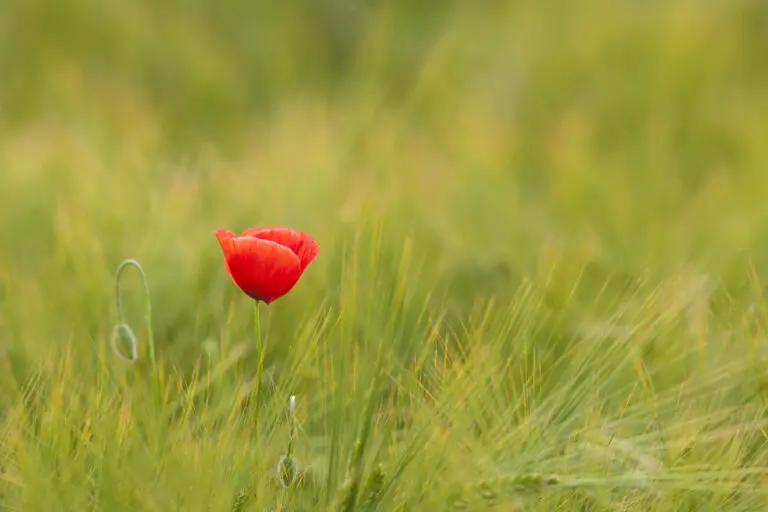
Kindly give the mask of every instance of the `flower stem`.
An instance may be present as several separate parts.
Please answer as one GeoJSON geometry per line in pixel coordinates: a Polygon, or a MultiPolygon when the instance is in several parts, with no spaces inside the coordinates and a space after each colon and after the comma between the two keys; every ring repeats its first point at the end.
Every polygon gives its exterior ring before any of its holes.
{"type": "Polygon", "coordinates": [[[292,459],[294,452],[294,445],[296,433],[296,421],[295,416],[296,400],[295,395],[291,395],[289,400],[290,432],[289,441],[287,451],[287,456],[292,459]]]}
{"type": "Polygon", "coordinates": [[[118,327],[125,330],[129,333],[132,345],[132,355],[131,362],[135,362],[138,357],[138,353],[135,336],[125,322],[124,315],[122,308],[121,291],[120,285],[122,272],[129,266],[134,266],[141,275],[145,298],[145,326],[147,331],[148,351],[153,373],[153,392],[156,400],[159,404],[160,398],[159,374],[156,359],[154,338],[152,324],[152,310],[148,280],[146,275],[142,267],[139,262],[133,259],[126,259],[119,264],[116,273],[115,295],[118,320],[118,327]]]}
{"type": "Polygon", "coordinates": [[[262,375],[263,371],[264,353],[262,341],[260,322],[259,300],[254,300],[254,326],[256,339],[257,357],[257,371],[256,380],[255,403],[255,414],[254,423],[257,436],[259,432],[259,418],[261,402],[262,375]]]}

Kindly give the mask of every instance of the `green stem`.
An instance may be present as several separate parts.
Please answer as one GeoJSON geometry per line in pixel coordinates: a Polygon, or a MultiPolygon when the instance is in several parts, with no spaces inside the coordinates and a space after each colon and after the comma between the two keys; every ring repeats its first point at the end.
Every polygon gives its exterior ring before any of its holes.
{"type": "MultiPolygon", "coordinates": [[[[159,385],[159,372],[157,366],[154,338],[152,326],[152,309],[150,297],[150,291],[147,276],[139,262],[133,259],[126,259],[119,264],[116,273],[116,280],[115,293],[117,314],[119,323],[123,328],[127,328],[124,318],[122,307],[121,292],[121,273],[129,266],[133,266],[138,270],[141,276],[145,297],[145,320],[148,342],[148,351],[153,373],[153,391],[155,398],[159,403],[160,398],[159,385]]],[[[133,360],[137,359],[137,350],[135,337],[132,337],[133,349],[133,360]]]]}
{"type": "Polygon", "coordinates": [[[255,404],[255,427],[258,438],[259,428],[259,418],[261,402],[262,375],[263,371],[264,353],[262,341],[260,322],[259,300],[254,300],[254,325],[257,349],[257,370],[256,381],[255,404]]]}
{"type": "Polygon", "coordinates": [[[295,396],[291,395],[289,399],[289,421],[290,419],[289,427],[289,441],[287,451],[287,457],[291,459],[293,458],[294,450],[294,446],[296,431],[295,406],[295,396]]]}

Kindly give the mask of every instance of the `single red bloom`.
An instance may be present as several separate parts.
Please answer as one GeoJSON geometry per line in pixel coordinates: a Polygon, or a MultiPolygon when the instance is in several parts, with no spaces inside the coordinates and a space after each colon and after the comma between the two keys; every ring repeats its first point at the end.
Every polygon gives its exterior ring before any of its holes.
{"type": "Polygon", "coordinates": [[[273,227],[260,228],[256,227],[247,229],[239,236],[225,229],[218,229],[215,233],[224,254],[226,270],[237,286],[254,299],[263,301],[268,304],[287,293],[292,289],[307,267],[318,255],[319,249],[315,240],[305,233],[287,228],[273,227]]]}

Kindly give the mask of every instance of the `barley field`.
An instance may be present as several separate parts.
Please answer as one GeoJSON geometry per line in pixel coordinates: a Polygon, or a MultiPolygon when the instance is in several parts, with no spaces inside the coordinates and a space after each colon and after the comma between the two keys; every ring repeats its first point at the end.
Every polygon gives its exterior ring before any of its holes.
{"type": "Polygon", "coordinates": [[[180,1],[6,0],[0,9],[0,510],[17,511],[639,511],[768,510],[768,5],[762,0],[406,1],[299,0],[285,3],[180,1]],[[287,296],[258,307],[260,323],[254,326],[254,303],[228,276],[215,230],[242,231],[253,226],[284,226],[306,232],[318,242],[319,254],[287,296]]]}

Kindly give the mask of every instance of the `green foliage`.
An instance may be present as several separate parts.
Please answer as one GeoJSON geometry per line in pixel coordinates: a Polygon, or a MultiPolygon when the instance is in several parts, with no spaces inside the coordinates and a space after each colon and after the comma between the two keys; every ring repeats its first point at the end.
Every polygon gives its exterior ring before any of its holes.
{"type": "Polygon", "coordinates": [[[768,10],[760,0],[651,2],[405,2],[302,1],[285,3],[165,1],[30,0],[0,3],[0,417],[0,508],[11,510],[357,510],[761,510],[768,506],[766,302],[763,282],[768,274],[768,149],[768,10]],[[320,255],[290,294],[260,311],[264,364],[259,364],[250,302],[227,278],[213,231],[220,226],[237,231],[253,225],[285,225],[307,231],[320,242],[320,255]],[[139,260],[147,283],[129,271],[120,280],[121,309],[114,310],[115,270],[122,260],[139,260]],[[295,412],[285,413],[291,395],[297,396],[295,412]]]}

